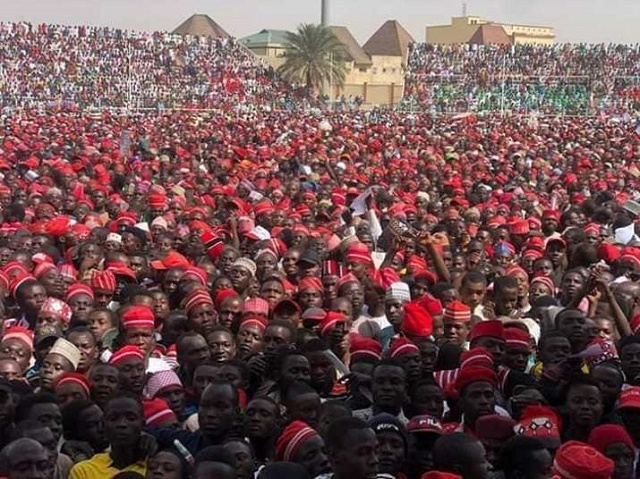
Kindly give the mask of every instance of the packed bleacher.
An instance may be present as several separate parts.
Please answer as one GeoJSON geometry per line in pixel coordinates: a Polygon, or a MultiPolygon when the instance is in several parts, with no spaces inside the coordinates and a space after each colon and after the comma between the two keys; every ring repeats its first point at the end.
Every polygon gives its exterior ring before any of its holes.
{"type": "Polygon", "coordinates": [[[585,114],[604,109],[617,110],[632,109],[638,101],[640,81],[640,45],[605,45],[561,44],[553,46],[510,45],[506,46],[490,45],[483,46],[469,45],[445,46],[413,43],[409,52],[403,107],[408,109],[427,110],[439,113],[453,113],[467,111],[505,111],[518,112],[539,111],[543,113],[585,114]]]}
{"type": "Polygon", "coordinates": [[[264,65],[249,51],[233,39],[221,39],[175,35],[166,33],[142,33],[99,27],[74,27],[20,23],[2,23],[0,27],[0,105],[5,106],[35,105],[40,106],[62,105],[67,107],[192,108],[229,108],[239,105],[289,107],[297,97],[296,92],[278,78],[274,71],[264,65]]]}

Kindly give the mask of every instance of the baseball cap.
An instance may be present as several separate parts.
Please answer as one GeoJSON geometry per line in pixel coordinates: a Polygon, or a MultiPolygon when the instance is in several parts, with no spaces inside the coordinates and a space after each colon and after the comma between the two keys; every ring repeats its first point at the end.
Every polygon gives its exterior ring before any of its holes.
{"type": "Polygon", "coordinates": [[[407,425],[407,431],[413,434],[417,433],[426,434],[435,434],[440,435],[444,434],[441,422],[435,417],[428,415],[419,415],[412,418],[407,425]]]}
{"type": "Polygon", "coordinates": [[[35,347],[44,347],[51,346],[55,343],[57,339],[63,337],[62,331],[58,327],[49,324],[45,324],[38,329],[35,334],[34,343],[35,347]],[[49,344],[44,345],[45,342],[49,344]]]}

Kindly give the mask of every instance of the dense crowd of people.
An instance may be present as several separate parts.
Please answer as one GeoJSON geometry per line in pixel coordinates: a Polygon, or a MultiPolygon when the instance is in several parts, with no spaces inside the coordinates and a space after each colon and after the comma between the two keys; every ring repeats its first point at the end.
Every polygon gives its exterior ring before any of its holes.
{"type": "Polygon", "coordinates": [[[182,36],[162,32],[144,33],[105,28],[79,26],[75,27],[21,23],[1,23],[0,28],[0,106],[59,106],[85,108],[178,108],[227,109],[240,105],[287,108],[305,97],[278,78],[273,69],[263,64],[248,50],[234,39],[182,36]]]}
{"type": "Polygon", "coordinates": [[[526,118],[441,118],[385,112],[372,114],[337,112],[324,117],[283,111],[216,114],[185,112],[122,115],[25,111],[3,117],[0,138],[0,293],[4,321],[0,346],[0,477],[63,479],[128,478],[179,479],[184,478],[483,479],[494,478],[635,479],[635,460],[640,442],[640,241],[637,236],[640,138],[633,124],[605,118],[560,119],[534,126],[526,118]]]}
{"type": "MultiPolygon", "coordinates": [[[[234,42],[94,28],[0,24],[0,91],[3,106],[23,106],[0,116],[0,479],[637,479],[640,442],[640,127],[630,115],[543,119],[495,114],[448,116],[350,109],[323,114],[290,107],[304,100],[234,42]],[[84,111],[85,107],[129,106],[133,94],[154,112],[84,111]],[[220,112],[178,111],[170,107],[213,108],[220,112]],[[63,109],[28,108],[48,103],[63,109]]],[[[406,97],[435,112],[506,109],[575,112],[593,98],[595,85],[624,89],[630,102],[639,67],[637,47],[434,47],[412,46],[406,97]],[[538,78],[539,82],[499,84],[505,65],[514,76],[538,78]]]]}
{"type": "Polygon", "coordinates": [[[552,114],[585,115],[601,109],[618,110],[634,110],[640,99],[640,45],[606,45],[560,44],[552,46],[517,45],[465,45],[447,46],[416,43],[411,46],[409,51],[403,107],[440,113],[456,113],[470,111],[496,111],[503,110],[520,113],[534,111],[552,114]]]}

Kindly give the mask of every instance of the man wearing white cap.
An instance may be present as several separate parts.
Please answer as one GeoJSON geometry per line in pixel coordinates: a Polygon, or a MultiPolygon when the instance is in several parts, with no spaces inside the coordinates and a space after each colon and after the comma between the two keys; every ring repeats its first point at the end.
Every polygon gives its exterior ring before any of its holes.
{"type": "Polygon", "coordinates": [[[75,372],[80,361],[81,357],[81,352],[74,344],[63,338],[58,338],[45,358],[40,373],[40,389],[51,390],[56,379],[65,372],[75,372]]]}

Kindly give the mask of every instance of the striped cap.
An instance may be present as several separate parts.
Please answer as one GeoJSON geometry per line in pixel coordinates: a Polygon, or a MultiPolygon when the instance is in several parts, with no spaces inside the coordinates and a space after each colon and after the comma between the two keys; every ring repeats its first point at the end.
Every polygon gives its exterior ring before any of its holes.
{"type": "Polygon", "coordinates": [[[471,310],[468,306],[461,302],[456,300],[450,303],[445,307],[444,312],[444,322],[465,323],[471,321],[471,310]]]}

